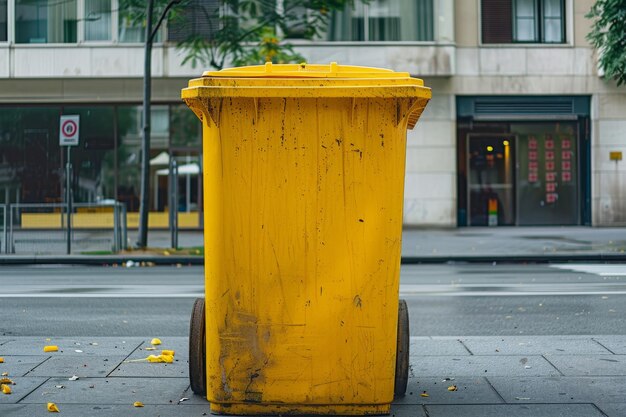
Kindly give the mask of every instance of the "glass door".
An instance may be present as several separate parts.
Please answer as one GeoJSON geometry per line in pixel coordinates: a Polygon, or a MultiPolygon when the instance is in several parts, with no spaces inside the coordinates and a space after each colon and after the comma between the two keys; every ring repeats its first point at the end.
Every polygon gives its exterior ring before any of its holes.
{"type": "Polygon", "coordinates": [[[514,199],[515,137],[510,135],[479,135],[469,134],[467,138],[468,194],[468,225],[475,226],[487,226],[510,225],[515,224],[514,199]]]}
{"type": "Polygon", "coordinates": [[[541,123],[511,124],[511,130],[516,132],[518,139],[519,180],[517,185],[518,217],[517,224],[522,225],[575,225],[580,223],[578,188],[578,156],[577,123],[562,122],[560,123],[541,123]]]}
{"type": "Polygon", "coordinates": [[[198,152],[192,151],[172,151],[173,156],[177,166],[176,181],[176,195],[179,227],[186,228],[199,228],[201,223],[200,220],[202,212],[202,177],[201,156],[198,152]]]}

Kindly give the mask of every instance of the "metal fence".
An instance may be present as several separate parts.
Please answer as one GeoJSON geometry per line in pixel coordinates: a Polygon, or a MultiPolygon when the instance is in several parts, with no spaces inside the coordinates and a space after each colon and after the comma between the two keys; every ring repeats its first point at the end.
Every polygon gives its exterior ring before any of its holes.
{"type": "Polygon", "coordinates": [[[7,205],[2,205],[0,208],[0,214],[2,215],[2,219],[0,223],[2,225],[2,229],[0,231],[0,253],[6,252],[8,234],[7,223],[7,205]]]}
{"type": "Polygon", "coordinates": [[[118,202],[110,203],[73,203],[68,218],[67,205],[62,203],[12,204],[6,205],[4,211],[4,252],[8,254],[18,254],[22,253],[37,254],[55,254],[70,253],[117,252],[128,247],[126,206],[118,202]]]}

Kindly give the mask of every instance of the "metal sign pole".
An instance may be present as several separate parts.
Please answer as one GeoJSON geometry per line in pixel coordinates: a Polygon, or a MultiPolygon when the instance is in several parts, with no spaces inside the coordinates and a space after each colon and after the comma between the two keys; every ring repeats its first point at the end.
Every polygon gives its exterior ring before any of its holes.
{"type": "Polygon", "coordinates": [[[66,177],[66,195],[65,197],[67,214],[66,212],[67,228],[67,255],[71,254],[71,240],[72,226],[71,222],[72,206],[71,179],[71,146],[77,146],[79,143],[79,127],[80,115],[62,115],[60,118],[60,123],[59,136],[60,146],[67,146],[66,177]]]}
{"type": "Polygon", "coordinates": [[[66,200],[67,236],[67,255],[71,254],[71,229],[72,231],[71,222],[71,209],[72,211],[71,202],[71,171],[70,154],[71,146],[67,146],[66,176],[66,200]]]}
{"type": "Polygon", "coordinates": [[[171,240],[171,247],[175,249],[178,247],[178,221],[177,217],[178,209],[178,171],[177,164],[173,157],[170,157],[169,172],[169,221],[171,240]]]}

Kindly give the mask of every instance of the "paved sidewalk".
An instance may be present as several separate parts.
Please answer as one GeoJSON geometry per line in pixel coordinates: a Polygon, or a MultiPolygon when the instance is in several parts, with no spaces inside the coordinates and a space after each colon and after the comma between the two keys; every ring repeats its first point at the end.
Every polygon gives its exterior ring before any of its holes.
{"type": "MultiPolygon", "coordinates": [[[[626,228],[558,227],[486,227],[482,228],[408,229],[403,230],[402,255],[404,263],[435,262],[524,262],[613,261],[626,262],[626,228]]],[[[45,246],[45,251],[37,253],[27,248],[10,255],[0,254],[0,264],[67,263],[103,264],[120,263],[130,260],[148,261],[163,264],[203,264],[203,256],[173,256],[164,254],[170,245],[170,236],[167,231],[155,230],[149,232],[149,247],[157,249],[145,254],[137,251],[132,254],[109,255],[83,254],[64,255],[65,245],[62,241],[53,245],[45,246]]],[[[203,247],[203,231],[181,231],[179,235],[179,247],[186,248],[203,247]]],[[[81,239],[85,242],[96,241],[101,237],[94,232],[81,239]]],[[[129,242],[136,242],[136,231],[129,233],[129,242]]],[[[41,232],[44,240],[46,232],[41,232]]]]}
{"type": "MultiPolygon", "coordinates": [[[[504,337],[412,337],[411,342],[411,368],[407,396],[394,402],[391,414],[399,417],[482,417],[509,416],[524,417],[555,416],[572,417],[622,417],[626,415],[626,336],[508,336],[504,337]],[[447,390],[452,385],[457,385],[457,391],[447,390]]],[[[128,361],[144,358],[154,352],[145,350],[152,338],[63,338],[48,340],[35,337],[1,337],[0,354],[5,360],[0,365],[0,373],[6,372],[15,383],[9,396],[0,393],[0,415],[4,417],[50,416],[45,407],[48,402],[55,402],[63,416],[201,416],[209,414],[209,406],[205,399],[194,395],[188,387],[187,337],[162,337],[163,344],[158,348],[176,350],[175,363],[169,364],[128,361]],[[56,344],[61,349],[55,353],[43,353],[43,345],[56,344]],[[141,401],[146,407],[133,408],[134,401],[141,401]],[[78,380],[68,380],[76,375],[78,380]]]]}
{"type": "Polygon", "coordinates": [[[626,261],[626,228],[608,228],[570,227],[494,227],[439,229],[404,229],[402,253],[404,260],[414,259],[424,261],[458,260],[474,261],[509,260],[548,261],[552,260],[563,261],[609,260],[626,261]]]}

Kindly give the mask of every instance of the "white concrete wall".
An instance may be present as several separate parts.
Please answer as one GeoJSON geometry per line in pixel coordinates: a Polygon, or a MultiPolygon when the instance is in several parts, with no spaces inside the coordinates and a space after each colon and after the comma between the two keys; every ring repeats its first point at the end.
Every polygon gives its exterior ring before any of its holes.
{"type": "MultiPolygon", "coordinates": [[[[144,54],[143,46],[139,45],[99,46],[87,46],[83,44],[70,45],[14,45],[0,48],[0,78],[60,78],[64,79],[87,78],[135,78],[143,76],[144,54]]],[[[200,76],[204,69],[198,68],[192,68],[190,64],[182,65],[183,55],[173,47],[156,46],[153,50],[152,57],[152,75],[156,77],[179,76],[191,77],[200,76]]]]}
{"type": "Polygon", "coordinates": [[[324,43],[298,43],[296,50],[306,58],[307,62],[318,63],[338,62],[340,64],[388,68],[397,71],[404,71],[420,77],[431,76],[453,76],[456,66],[455,49],[454,45],[416,44],[412,43],[402,44],[392,44],[383,46],[370,43],[356,42],[344,43],[326,42],[324,43]]]}
{"type": "Polygon", "coordinates": [[[598,94],[594,99],[594,106],[595,114],[592,135],[592,210],[593,224],[599,226],[615,226],[626,225],[626,88],[621,88],[621,93],[607,94],[598,94]],[[623,161],[613,161],[609,159],[610,152],[622,152],[623,161]]]}
{"type": "MultiPolygon", "coordinates": [[[[16,45],[0,47],[0,78],[134,78],[143,76],[144,51],[142,45],[94,46],[87,46],[78,45],[16,45]]],[[[382,46],[364,43],[339,44],[325,43],[300,43],[296,49],[312,63],[328,63],[333,61],[346,65],[359,65],[388,68],[399,71],[407,71],[418,76],[450,76],[454,74],[455,65],[455,46],[436,46],[432,44],[419,45],[415,44],[382,46]]],[[[152,76],[157,77],[198,77],[206,68],[193,68],[190,63],[182,65],[185,53],[172,46],[157,46],[153,49],[152,60],[152,76]]]]}
{"type": "Polygon", "coordinates": [[[415,128],[408,132],[407,147],[405,190],[404,221],[405,225],[456,226],[456,146],[454,97],[447,94],[439,94],[435,93],[415,128]]]}

